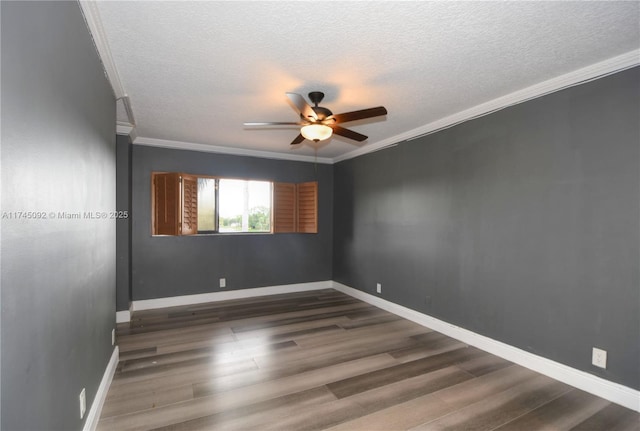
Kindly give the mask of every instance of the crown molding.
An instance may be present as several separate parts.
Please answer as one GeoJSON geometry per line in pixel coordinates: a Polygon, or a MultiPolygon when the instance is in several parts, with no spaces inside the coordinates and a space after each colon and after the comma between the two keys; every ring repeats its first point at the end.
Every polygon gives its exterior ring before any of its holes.
{"type": "Polygon", "coordinates": [[[634,50],[548,80],[459,112],[414,129],[351,151],[333,159],[334,163],[353,158],[389,147],[404,141],[415,139],[497,111],[539,97],[600,78],[640,65],[640,50],[634,50]]]}
{"type": "Polygon", "coordinates": [[[112,87],[116,100],[122,100],[128,119],[131,124],[135,125],[135,122],[129,98],[125,91],[119,76],[119,74],[111,53],[106,34],[103,27],[96,1],[94,0],[78,0],[80,7],[100,58],[104,68],[106,76],[112,87]]]}
{"type": "Polygon", "coordinates": [[[131,103],[129,96],[125,94],[124,96],[117,100],[121,101],[126,114],[127,115],[128,123],[135,127],[135,120],[131,103]]]}
{"type": "Polygon", "coordinates": [[[142,137],[138,137],[133,140],[133,144],[175,149],[224,154],[272,159],[289,160],[326,164],[332,164],[334,159],[328,158],[264,151],[233,147],[217,146],[204,144],[176,141],[151,138],[142,137]]]}
{"type": "Polygon", "coordinates": [[[415,139],[500,110],[536,98],[640,65],[640,50],[634,50],[542,82],[481,104],[400,134],[370,144],[333,158],[318,157],[227,147],[140,137],[136,137],[133,116],[128,96],[125,92],[115,65],[101,21],[96,1],[92,0],[78,0],[80,6],[117,100],[122,98],[131,124],[127,125],[118,124],[118,134],[128,134],[135,144],[198,151],[268,158],[332,164],[397,145],[402,142],[415,139]]]}
{"type": "Polygon", "coordinates": [[[133,125],[132,125],[128,123],[121,122],[117,122],[116,125],[116,134],[121,135],[125,135],[130,136],[134,129],[133,125]]]}
{"type": "Polygon", "coordinates": [[[130,137],[130,141],[132,142],[137,138],[135,125],[131,124],[132,123],[121,122],[117,122],[116,125],[116,133],[117,135],[128,136],[130,137]]]}
{"type": "Polygon", "coordinates": [[[117,100],[127,95],[126,94],[123,87],[111,53],[106,34],[103,27],[96,1],[88,0],[78,0],[81,9],[99,55],[104,67],[107,77],[111,84],[114,93],[117,100]]]}

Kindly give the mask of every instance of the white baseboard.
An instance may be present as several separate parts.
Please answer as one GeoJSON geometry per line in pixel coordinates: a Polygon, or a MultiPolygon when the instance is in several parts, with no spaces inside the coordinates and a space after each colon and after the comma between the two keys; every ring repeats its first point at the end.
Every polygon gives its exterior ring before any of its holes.
{"type": "Polygon", "coordinates": [[[515,347],[451,324],[427,315],[391,302],[381,298],[352,288],[337,282],[332,282],[332,288],[375,306],[473,346],[520,365],[587,392],[636,411],[640,411],[640,391],[615,383],[520,349],[515,347]]]}
{"type": "MultiPolygon", "coordinates": [[[[446,322],[334,281],[316,282],[214,292],[210,293],[144,300],[132,301],[131,310],[135,311],[219,301],[332,288],[397,315],[510,361],[610,401],[640,412],[640,391],[615,383],[537,355],[446,322]]],[[[129,321],[131,315],[129,311],[117,312],[117,323],[129,321]]]]}
{"type": "Polygon", "coordinates": [[[131,313],[128,309],[124,311],[120,311],[116,312],[116,323],[122,323],[129,322],[131,319],[131,313]]]}
{"type": "Polygon", "coordinates": [[[245,298],[297,292],[325,289],[332,289],[332,281],[326,281],[303,283],[244,289],[213,292],[209,293],[171,297],[133,301],[131,310],[136,311],[195,304],[245,298]]]}
{"type": "Polygon", "coordinates": [[[88,413],[83,431],[94,431],[97,427],[100,416],[108,391],[110,385],[116,370],[119,359],[119,350],[118,346],[115,346],[113,352],[95,396],[88,413]]]}

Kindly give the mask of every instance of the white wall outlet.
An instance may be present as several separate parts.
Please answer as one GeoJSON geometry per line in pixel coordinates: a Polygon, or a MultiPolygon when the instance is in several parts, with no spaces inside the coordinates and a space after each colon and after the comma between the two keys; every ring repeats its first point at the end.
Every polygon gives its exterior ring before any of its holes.
{"type": "Polygon", "coordinates": [[[112,346],[115,345],[115,328],[113,328],[111,334],[111,340],[112,346]]]}
{"type": "Polygon", "coordinates": [[[607,351],[593,347],[592,358],[592,364],[595,366],[606,369],[607,357],[607,351]]]}
{"type": "Polygon", "coordinates": [[[226,278],[220,278],[219,281],[219,287],[221,288],[225,288],[226,286],[226,278]]]}
{"type": "Polygon", "coordinates": [[[381,293],[382,289],[381,283],[377,283],[376,285],[376,289],[377,293],[381,293]]]}
{"type": "Polygon", "coordinates": [[[83,419],[84,415],[86,411],[86,395],[85,388],[83,388],[79,395],[80,415],[80,419],[83,419]]]}

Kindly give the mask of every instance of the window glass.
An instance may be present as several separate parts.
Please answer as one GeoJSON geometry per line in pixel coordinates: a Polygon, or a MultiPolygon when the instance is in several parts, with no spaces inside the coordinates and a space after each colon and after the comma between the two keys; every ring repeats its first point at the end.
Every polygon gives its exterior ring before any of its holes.
{"type": "Polygon", "coordinates": [[[216,199],[215,186],[216,180],[212,178],[198,178],[198,220],[197,224],[199,232],[216,231],[215,215],[216,199]]]}
{"type": "Polygon", "coordinates": [[[219,179],[219,232],[271,232],[271,182],[224,179],[219,179]]]}

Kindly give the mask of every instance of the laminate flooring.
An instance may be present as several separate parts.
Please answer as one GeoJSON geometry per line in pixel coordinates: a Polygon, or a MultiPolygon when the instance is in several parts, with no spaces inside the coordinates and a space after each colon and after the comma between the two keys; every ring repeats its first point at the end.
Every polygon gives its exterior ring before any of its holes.
{"type": "Polygon", "coordinates": [[[120,360],[98,423],[98,431],[157,430],[322,430],[341,431],[364,430],[538,430],[613,431],[640,430],[639,414],[470,346],[331,289],[134,312],[131,322],[119,325],[117,331],[120,360]]]}

